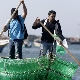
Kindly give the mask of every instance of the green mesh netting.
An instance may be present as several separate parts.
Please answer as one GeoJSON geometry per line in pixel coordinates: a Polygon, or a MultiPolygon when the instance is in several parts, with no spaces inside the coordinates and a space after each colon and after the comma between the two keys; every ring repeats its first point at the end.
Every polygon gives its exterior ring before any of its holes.
{"type": "Polygon", "coordinates": [[[66,51],[62,46],[57,45],[56,48],[56,53],[63,55],[66,51]]]}
{"type": "Polygon", "coordinates": [[[15,60],[11,59],[5,59],[1,58],[0,61],[0,80],[73,80],[71,79],[74,73],[78,67],[76,64],[64,61],[65,60],[60,59],[57,57],[53,60],[48,59],[50,58],[44,57],[40,57],[42,58],[37,59],[39,58],[31,59],[25,59],[19,60],[13,59],[15,60]]]}

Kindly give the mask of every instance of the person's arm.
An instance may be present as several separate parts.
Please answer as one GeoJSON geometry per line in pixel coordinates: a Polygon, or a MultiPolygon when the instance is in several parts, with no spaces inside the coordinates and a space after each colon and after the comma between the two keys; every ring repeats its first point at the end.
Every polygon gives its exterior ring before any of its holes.
{"type": "Polygon", "coordinates": [[[1,31],[6,32],[7,30],[7,28],[5,24],[3,27],[3,30],[1,31]]]}
{"type": "MultiPolygon", "coordinates": [[[[32,26],[32,29],[36,29],[41,27],[43,26],[39,23],[40,21],[36,21],[36,19],[32,26]]],[[[42,23],[44,23],[45,20],[41,20],[42,23]]]]}
{"type": "Polygon", "coordinates": [[[20,0],[23,5],[23,10],[22,17],[25,18],[26,18],[27,13],[27,9],[25,4],[24,1],[25,0],[20,0]]]}
{"type": "Polygon", "coordinates": [[[1,31],[6,32],[8,30],[10,25],[8,24],[9,25],[4,25],[3,28],[3,30],[1,31]]]}
{"type": "Polygon", "coordinates": [[[59,36],[62,41],[66,38],[62,35],[62,32],[60,23],[56,23],[58,24],[58,31],[57,35],[59,36]]]}

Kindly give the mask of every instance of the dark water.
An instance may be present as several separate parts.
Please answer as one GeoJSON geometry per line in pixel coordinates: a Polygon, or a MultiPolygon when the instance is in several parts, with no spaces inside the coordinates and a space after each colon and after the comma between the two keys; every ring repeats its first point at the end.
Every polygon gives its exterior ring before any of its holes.
{"type": "MultiPolygon", "coordinates": [[[[38,48],[33,45],[32,44],[32,48],[23,48],[23,58],[33,58],[38,57],[39,53],[39,48],[38,48]]],[[[69,49],[68,49],[78,60],[79,62],[80,60],[80,45],[69,45],[69,49]]],[[[75,62],[76,63],[70,56],[68,53],[63,54],[65,55],[56,55],[58,56],[62,59],[67,60],[65,61],[75,62]]],[[[80,65],[74,75],[72,80],[80,80],[80,65]]],[[[9,45],[7,45],[4,49],[2,53],[0,53],[0,56],[8,56],[9,50],[9,45]]]]}

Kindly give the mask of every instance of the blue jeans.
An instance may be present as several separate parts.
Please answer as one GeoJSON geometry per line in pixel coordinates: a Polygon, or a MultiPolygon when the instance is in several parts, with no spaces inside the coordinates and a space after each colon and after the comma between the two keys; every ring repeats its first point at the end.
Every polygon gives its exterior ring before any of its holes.
{"type": "Polygon", "coordinates": [[[47,51],[48,49],[50,53],[51,52],[55,54],[56,54],[56,43],[55,41],[53,46],[53,43],[41,42],[40,51],[40,56],[41,54],[41,50],[42,50],[44,55],[46,55],[47,51]]]}
{"type": "Polygon", "coordinates": [[[22,59],[22,47],[23,41],[24,40],[20,39],[11,40],[11,38],[9,42],[10,46],[9,58],[14,59],[15,59],[15,46],[17,46],[17,51],[19,55],[19,58],[22,59]]]}

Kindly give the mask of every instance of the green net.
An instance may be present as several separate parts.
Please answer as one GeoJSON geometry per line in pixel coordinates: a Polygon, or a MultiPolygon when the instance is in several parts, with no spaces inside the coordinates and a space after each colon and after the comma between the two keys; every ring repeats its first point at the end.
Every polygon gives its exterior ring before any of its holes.
{"type": "Polygon", "coordinates": [[[25,59],[18,60],[14,59],[15,60],[11,59],[5,59],[1,58],[0,61],[0,80],[73,80],[71,79],[74,73],[78,67],[76,64],[64,61],[65,60],[59,59],[57,56],[55,59],[51,60],[49,58],[45,57],[43,57],[39,58],[25,59]]]}
{"type": "MultiPolygon", "coordinates": [[[[61,45],[57,44],[56,49],[56,53],[63,55],[66,51],[61,45]]],[[[55,34],[53,36],[54,39],[59,39],[57,40],[61,41],[59,37],[55,34]]]]}
{"type": "Polygon", "coordinates": [[[56,53],[63,55],[66,51],[62,46],[58,45],[56,47],[56,53]]]}

